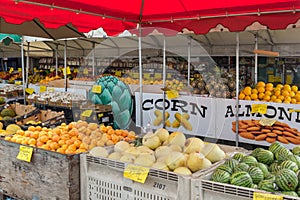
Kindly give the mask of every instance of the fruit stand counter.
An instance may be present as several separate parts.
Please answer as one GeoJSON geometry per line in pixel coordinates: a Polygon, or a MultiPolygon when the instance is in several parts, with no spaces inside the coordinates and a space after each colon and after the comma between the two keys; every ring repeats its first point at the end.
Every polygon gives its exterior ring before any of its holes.
{"type": "MultiPolygon", "coordinates": [[[[80,182],[79,155],[65,155],[37,148],[33,148],[33,153],[30,162],[24,161],[17,158],[20,151],[20,145],[15,143],[6,141],[1,139],[0,142],[0,155],[1,159],[0,164],[1,177],[0,182],[0,186],[1,192],[6,195],[19,199],[41,199],[45,200],[56,199],[64,200],[71,199],[80,199],[80,182]]],[[[25,146],[30,148],[29,146],[25,146]]]]}

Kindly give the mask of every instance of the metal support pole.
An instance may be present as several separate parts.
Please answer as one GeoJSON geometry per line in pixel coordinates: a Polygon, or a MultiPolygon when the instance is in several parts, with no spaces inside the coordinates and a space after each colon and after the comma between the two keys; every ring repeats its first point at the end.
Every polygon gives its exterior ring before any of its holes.
{"type": "Polygon", "coordinates": [[[188,86],[190,86],[190,73],[191,65],[190,67],[191,59],[191,37],[189,37],[188,46],[188,86]]]}
{"type": "Polygon", "coordinates": [[[140,93],[140,124],[142,128],[143,126],[143,114],[142,110],[143,96],[143,85],[142,78],[143,80],[142,63],[142,37],[141,39],[142,35],[141,24],[139,26],[139,33],[138,42],[139,58],[139,77],[140,93]]]}
{"type": "Polygon", "coordinates": [[[26,88],[27,88],[29,83],[28,82],[29,65],[29,58],[30,60],[29,56],[29,52],[30,42],[28,42],[27,51],[26,67],[26,72],[25,70],[26,78],[25,76],[26,80],[25,82],[26,84],[26,88]]]}
{"type": "MultiPolygon", "coordinates": [[[[162,65],[163,69],[163,88],[167,87],[166,86],[166,40],[164,35],[163,42],[163,67],[162,65]]],[[[165,105],[166,93],[167,92],[163,91],[163,127],[165,127],[166,116],[165,115],[165,105]]]]}
{"type": "Polygon", "coordinates": [[[67,40],[65,40],[64,47],[64,73],[65,87],[65,91],[67,91],[67,72],[66,74],[67,70],[67,40]]]}
{"type": "Polygon", "coordinates": [[[239,97],[238,99],[239,91],[239,33],[236,33],[236,115],[235,113],[236,117],[236,146],[239,146],[239,138],[238,129],[239,127],[238,128],[239,115],[238,117],[239,109],[239,97]]]}
{"type": "Polygon", "coordinates": [[[92,74],[94,78],[95,74],[95,43],[93,43],[93,46],[92,57],[93,55],[92,60],[92,74]]]}
{"type": "Polygon", "coordinates": [[[22,76],[23,88],[24,104],[25,106],[26,102],[26,95],[25,88],[26,90],[25,75],[25,71],[24,56],[24,39],[22,36],[21,47],[21,58],[22,72],[22,76]]]}
{"type": "Polygon", "coordinates": [[[58,44],[56,44],[55,57],[55,68],[56,66],[55,71],[57,77],[58,75],[58,44]]]}
{"type": "MultiPolygon", "coordinates": [[[[257,83],[258,79],[258,55],[259,54],[255,53],[255,67],[254,71],[255,70],[254,74],[254,78],[255,84],[257,83]]],[[[255,36],[255,50],[259,49],[258,48],[258,33],[256,33],[255,36]]]]}

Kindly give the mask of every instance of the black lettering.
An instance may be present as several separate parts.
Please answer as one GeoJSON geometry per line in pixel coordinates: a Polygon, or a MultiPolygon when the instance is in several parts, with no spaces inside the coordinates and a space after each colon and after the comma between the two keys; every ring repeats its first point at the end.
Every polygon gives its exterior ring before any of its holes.
{"type": "Polygon", "coordinates": [[[273,114],[269,114],[267,113],[263,115],[267,118],[273,118],[277,115],[277,111],[275,107],[268,105],[267,107],[267,111],[269,111],[273,110],[273,114]]]}
{"type": "MultiPolygon", "coordinates": [[[[164,100],[163,99],[159,99],[155,101],[155,108],[159,110],[163,110],[163,107],[162,106],[164,105],[160,106],[159,105],[161,102],[162,104],[164,100]]],[[[167,100],[165,100],[165,106],[164,104],[165,108],[165,109],[169,109],[170,105],[170,102],[167,100]]]]}
{"type": "Polygon", "coordinates": [[[300,113],[298,111],[296,115],[297,115],[297,116],[295,120],[295,122],[300,123],[300,118],[299,120],[300,116],[300,113]]]}
{"type": "Polygon", "coordinates": [[[244,116],[250,117],[251,116],[255,116],[256,114],[256,117],[261,117],[263,116],[259,113],[251,113],[252,111],[252,105],[245,105],[246,109],[246,115],[244,116]]]}
{"type": "Polygon", "coordinates": [[[154,108],[153,105],[153,99],[148,99],[144,101],[142,105],[142,109],[145,110],[150,110],[154,108]],[[153,106],[146,107],[145,104],[147,104],[148,103],[151,105],[153,106]]]}
{"type": "Polygon", "coordinates": [[[225,118],[228,118],[230,115],[230,117],[234,117],[234,115],[233,110],[231,105],[229,105],[228,107],[227,105],[227,110],[225,116],[225,118]]]}
{"type": "Polygon", "coordinates": [[[279,113],[279,117],[278,118],[282,120],[284,119],[283,114],[284,114],[286,118],[290,121],[291,121],[291,119],[292,113],[290,113],[288,114],[286,110],[282,107],[278,107],[279,113]]]}
{"type": "Polygon", "coordinates": [[[170,109],[173,111],[178,111],[178,108],[180,108],[182,112],[186,113],[189,111],[187,110],[186,110],[183,108],[187,106],[187,102],[180,100],[171,100],[171,101],[173,105],[174,106],[170,109]]]}
{"type": "Polygon", "coordinates": [[[196,110],[197,109],[199,113],[201,116],[201,117],[205,118],[206,114],[207,107],[206,107],[202,105],[201,104],[202,112],[200,109],[197,105],[198,104],[192,103],[190,102],[191,107],[192,105],[192,109],[191,114],[196,115],[198,114],[195,112],[196,110]]]}

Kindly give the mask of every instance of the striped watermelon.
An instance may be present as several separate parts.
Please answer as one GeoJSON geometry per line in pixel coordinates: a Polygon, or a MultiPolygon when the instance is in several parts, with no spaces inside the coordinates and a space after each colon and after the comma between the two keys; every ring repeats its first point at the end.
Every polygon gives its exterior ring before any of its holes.
{"type": "Polygon", "coordinates": [[[292,153],[295,155],[298,155],[299,157],[300,153],[300,146],[296,146],[292,149],[292,153]]]}
{"type": "Polygon", "coordinates": [[[212,174],[211,179],[213,181],[223,183],[229,183],[230,179],[230,175],[231,176],[228,172],[221,170],[214,170],[216,171],[212,174]]]}
{"type": "Polygon", "coordinates": [[[299,169],[296,163],[290,160],[286,160],[284,161],[280,164],[280,167],[283,169],[289,169],[295,172],[296,173],[299,169]]]}
{"type": "Polygon", "coordinates": [[[289,155],[287,158],[287,159],[292,161],[296,163],[299,169],[300,169],[300,157],[296,155],[289,155]]]}
{"type": "Polygon", "coordinates": [[[230,176],[233,172],[233,168],[232,168],[229,166],[225,164],[220,165],[219,168],[218,166],[216,170],[222,170],[230,174],[230,176]]]}
{"type": "Polygon", "coordinates": [[[257,158],[257,154],[262,150],[265,150],[262,148],[255,148],[250,155],[256,158],[257,158]]]}
{"type": "Polygon", "coordinates": [[[269,173],[265,178],[265,180],[271,180],[275,182],[276,177],[275,176],[274,174],[269,173]]]}
{"type": "Polygon", "coordinates": [[[258,164],[257,162],[257,167],[259,167],[263,173],[264,175],[264,179],[269,173],[268,166],[265,164],[259,162],[258,164]]]}
{"type": "Polygon", "coordinates": [[[234,172],[247,171],[249,169],[249,165],[248,165],[245,163],[240,163],[234,168],[234,172]]]}
{"type": "Polygon", "coordinates": [[[256,184],[252,184],[250,187],[250,188],[255,189],[259,188],[258,187],[258,185],[256,184]]]}
{"type": "Polygon", "coordinates": [[[275,153],[275,157],[278,161],[282,161],[286,160],[289,155],[292,155],[292,153],[289,149],[285,148],[281,148],[275,153]]]}
{"type": "Polygon", "coordinates": [[[285,147],[280,143],[276,141],[277,142],[272,143],[269,147],[269,151],[270,151],[274,154],[280,149],[285,147]]]}
{"type": "Polygon", "coordinates": [[[230,184],[244,187],[250,187],[253,183],[251,176],[246,172],[244,171],[240,171],[242,172],[236,172],[231,175],[230,180],[230,184]]]}
{"type": "Polygon", "coordinates": [[[246,155],[243,153],[237,153],[235,154],[234,154],[232,158],[238,161],[239,161],[246,155]]]}
{"type": "Polygon", "coordinates": [[[275,173],[281,170],[281,167],[279,162],[275,162],[273,163],[269,166],[269,170],[271,173],[275,173]]]}
{"type": "Polygon", "coordinates": [[[282,193],[282,194],[295,197],[298,197],[298,194],[294,191],[284,191],[280,193],[282,193]]]}
{"type": "Polygon", "coordinates": [[[257,162],[258,163],[256,158],[252,156],[244,156],[241,161],[243,163],[245,163],[250,166],[256,166],[257,162]]]}
{"type": "Polygon", "coordinates": [[[228,159],[230,160],[226,160],[224,164],[228,166],[233,170],[236,166],[237,165],[240,163],[236,160],[234,159],[228,159]]]}
{"type": "Polygon", "coordinates": [[[273,163],[274,159],[274,154],[270,151],[266,150],[262,150],[258,152],[257,155],[257,159],[258,161],[267,165],[271,165],[269,164],[273,163]]]}
{"type": "Polygon", "coordinates": [[[270,192],[274,192],[278,190],[278,187],[276,183],[275,184],[275,180],[263,180],[261,181],[260,181],[258,185],[258,189],[270,192]]]}
{"type": "Polygon", "coordinates": [[[300,187],[298,187],[298,189],[296,191],[299,197],[300,195],[300,187]]]}
{"type": "Polygon", "coordinates": [[[293,191],[297,188],[298,184],[298,178],[296,174],[296,173],[289,169],[281,169],[281,170],[277,172],[276,177],[276,183],[281,190],[286,191],[293,191]]]}
{"type": "Polygon", "coordinates": [[[264,179],[264,174],[260,168],[258,167],[251,166],[248,170],[249,171],[247,171],[249,175],[250,175],[254,184],[257,184],[264,179]]]}

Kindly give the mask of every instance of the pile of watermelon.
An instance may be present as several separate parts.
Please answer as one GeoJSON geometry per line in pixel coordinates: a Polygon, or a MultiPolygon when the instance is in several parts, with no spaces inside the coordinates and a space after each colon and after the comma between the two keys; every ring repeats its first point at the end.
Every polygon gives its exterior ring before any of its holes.
{"type": "Polygon", "coordinates": [[[296,197],[300,196],[300,146],[296,146],[291,151],[283,146],[281,143],[275,142],[269,146],[268,150],[261,148],[255,148],[249,156],[242,153],[238,153],[233,156],[232,159],[227,160],[214,171],[211,177],[211,180],[216,182],[227,183],[234,185],[262,190],[274,193],[281,193],[285,195],[295,196],[296,197]]]}

